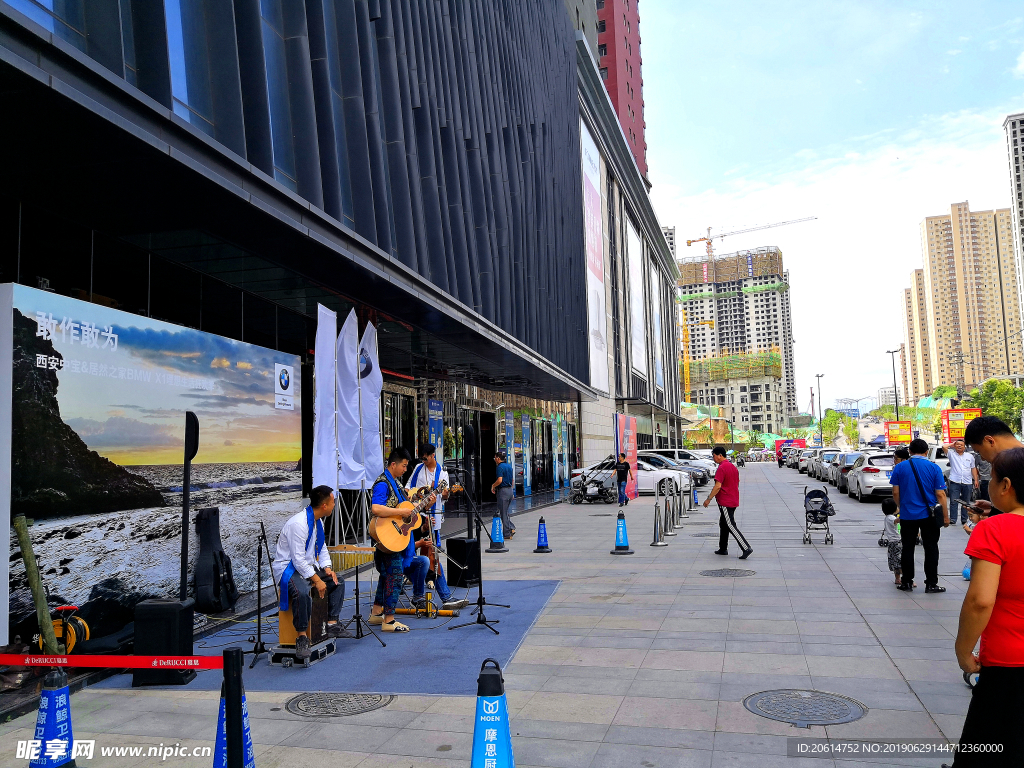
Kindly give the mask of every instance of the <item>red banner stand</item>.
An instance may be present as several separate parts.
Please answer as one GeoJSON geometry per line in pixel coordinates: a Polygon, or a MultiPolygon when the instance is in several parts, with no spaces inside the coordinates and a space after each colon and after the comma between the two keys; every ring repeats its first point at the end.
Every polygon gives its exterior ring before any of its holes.
{"type": "Polygon", "coordinates": [[[181,656],[175,657],[159,656],[111,655],[88,655],[38,656],[11,654],[0,654],[0,665],[88,668],[152,668],[204,670],[223,669],[223,658],[219,656],[181,656]]]}

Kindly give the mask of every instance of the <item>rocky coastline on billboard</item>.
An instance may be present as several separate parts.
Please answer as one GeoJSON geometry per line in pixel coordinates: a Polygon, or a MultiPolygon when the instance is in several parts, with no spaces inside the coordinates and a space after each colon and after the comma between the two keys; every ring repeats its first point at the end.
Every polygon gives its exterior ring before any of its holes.
{"type": "Polygon", "coordinates": [[[57,396],[58,384],[57,367],[63,364],[63,358],[50,341],[37,335],[37,323],[14,308],[12,404],[12,451],[11,512],[35,519],[162,506],[165,499],[151,482],[90,450],[78,434],[62,420],[57,396]],[[36,364],[40,357],[55,361],[54,365],[43,368],[36,364]]]}
{"type": "MultiPolygon", "coordinates": [[[[33,546],[51,606],[69,603],[79,606],[81,615],[89,622],[94,637],[111,634],[133,620],[134,605],[142,599],[176,597],[179,583],[181,520],[182,466],[133,466],[133,470],[160,493],[164,502],[161,506],[34,521],[30,528],[33,546]]],[[[220,507],[221,536],[239,591],[245,593],[256,589],[256,543],[262,520],[273,548],[284,520],[302,510],[300,469],[293,463],[193,464],[190,503],[192,521],[200,507],[220,507]]],[[[12,533],[10,628],[12,638],[19,633],[24,640],[37,632],[33,605],[18,544],[12,533]]],[[[189,561],[194,564],[200,546],[193,525],[189,541],[189,561]]],[[[271,584],[269,569],[264,561],[264,586],[271,584]]]]}

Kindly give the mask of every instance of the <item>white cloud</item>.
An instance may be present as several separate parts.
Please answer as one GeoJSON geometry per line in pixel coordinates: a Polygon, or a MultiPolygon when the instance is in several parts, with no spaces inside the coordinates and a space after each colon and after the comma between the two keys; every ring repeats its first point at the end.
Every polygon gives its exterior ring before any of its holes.
{"type": "Polygon", "coordinates": [[[1013,71],[1015,76],[1019,78],[1024,78],[1024,52],[1023,50],[1018,58],[1016,66],[1013,71]]]}
{"type": "MultiPolygon", "coordinates": [[[[716,252],[723,253],[765,245],[781,247],[786,267],[791,271],[798,401],[804,409],[815,373],[825,373],[821,386],[826,405],[836,397],[863,397],[892,381],[890,362],[885,352],[902,342],[902,290],[910,285],[910,272],[922,264],[918,225],[925,216],[948,212],[950,204],[968,200],[975,211],[1007,206],[1010,194],[1002,121],[1012,106],[1003,111],[961,112],[927,118],[911,131],[882,133],[817,152],[817,158],[804,153],[787,167],[745,171],[700,194],[685,196],[665,168],[651,167],[652,195],[663,224],[676,227],[681,240],[703,233],[709,224],[719,232],[816,215],[816,221],[715,241],[716,252]]],[[[681,243],[680,257],[701,255],[681,243]]]]}

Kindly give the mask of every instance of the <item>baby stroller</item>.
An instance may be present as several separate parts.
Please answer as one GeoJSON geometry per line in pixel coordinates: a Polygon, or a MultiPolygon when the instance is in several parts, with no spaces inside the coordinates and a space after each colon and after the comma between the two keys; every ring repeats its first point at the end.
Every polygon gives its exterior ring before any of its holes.
{"type": "Polygon", "coordinates": [[[805,509],[805,533],[803,537],[803,544],[811,544],[811,531],[825,531],[824,543],[831,546],[834,542],[834,538],[830,531],[828,518],[835,515],[835,510],[829,498],[827,488],[808,490],[805,485],[804,505],[805,509]]]}

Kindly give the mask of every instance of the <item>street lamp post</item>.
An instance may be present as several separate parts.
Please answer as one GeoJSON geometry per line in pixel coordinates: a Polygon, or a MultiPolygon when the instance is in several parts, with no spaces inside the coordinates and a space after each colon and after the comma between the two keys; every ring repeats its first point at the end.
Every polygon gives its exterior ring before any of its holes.
{"type": "Polygon", "coordinates": [[[891,356],[894,382],[894,397],[896,421],[900,421],[899,414],[898,389],[895,365],[895,354],[899,353],[900,349],[898,349],[885,352],[891,356]]]}
{"type": "Polygon", "coordinates": [[[818,394],[818,405],[819,437],[819,444],[823,446],[823,431],[821,419],[821,403],[820,380],[825,374],[816,374],[818,394]]]}

